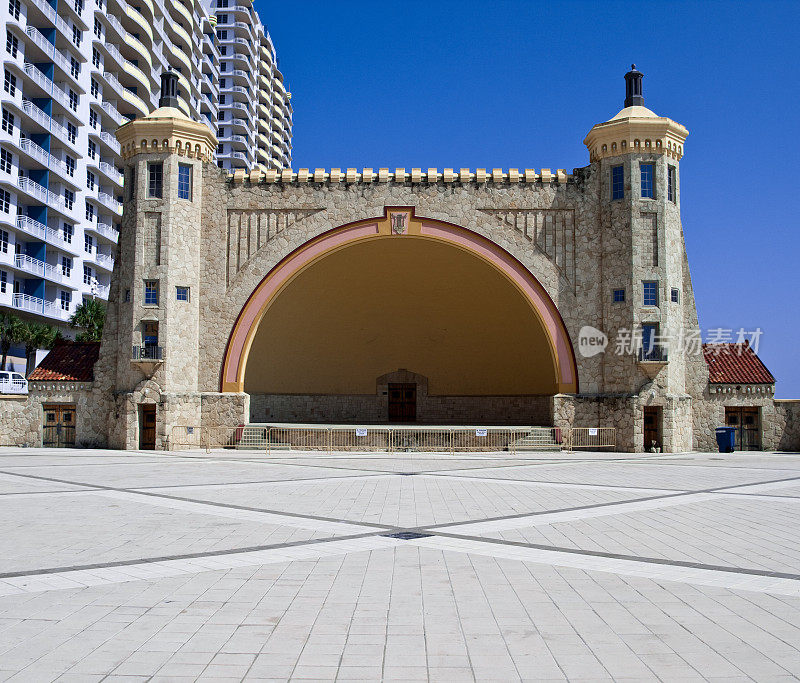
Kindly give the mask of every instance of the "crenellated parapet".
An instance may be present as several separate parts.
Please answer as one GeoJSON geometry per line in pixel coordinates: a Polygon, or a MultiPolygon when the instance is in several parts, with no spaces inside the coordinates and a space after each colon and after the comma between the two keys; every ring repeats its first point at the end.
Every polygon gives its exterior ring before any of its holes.
{"type": "Polygon", "coordinates": [[[321,168],[310,169],[302,168],[296,171],[289,169],[278,170],[272,169],[265,171],[256,168],[248,173],[241,168],[228,176],[230,182],[237,184],[247,181],[252,185],[259,184],[267,184],[302,185],[311,183],[344,184],[396,183],[431,184],[443,183],[448,184],[489,184],[524,184],[565,185],[575,181],[573,174],[567,174],[566,169],[558,169],[554,172],[545,167],[538,173],[533,169],[520,170],[515,168],[506,170],[495,168],[490,171],[484,168],[472,170],[467,168],[458,169],[446,168],[441,171],[436,168],[412,168],[409,173],[405,168],[397,168],[393,171],[388,168],[364,168],[360,171],[355,168],[332,168],[328,170],[321,168]]]}

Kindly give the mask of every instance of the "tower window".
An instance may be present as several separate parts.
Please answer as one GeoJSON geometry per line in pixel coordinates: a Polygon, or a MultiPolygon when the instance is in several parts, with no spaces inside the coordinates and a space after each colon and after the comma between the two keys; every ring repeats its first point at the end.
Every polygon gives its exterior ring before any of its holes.
{"type": "Polygon", "coordinates": [[[178,173],[178,198],[192,201],[192,169],[191,165],[185,164],[179,164],[178,173]]]}
{"type": "Polygon", "coordinates": [[[612,183],[611,200],[624,199],[624,167],[620,165],[612,167],[611,172],[612,183]]]}
{"type": "Polygon", "coordinates": [[[158,305],[159,301],[159,284],[157,280],[148,280],[144,282],[144,305],[158,305]]]}
{"type": "Polygon", "coordinates": [[[674,203],[676,202],[676,170],[675,166],[670,165],[668,168],[668,186],[667,188],[668,200],[674,203]]]}
{"type": "Polygon", "coordinates": [[[178,301],[189,302],[190,298],[190,288],[183,286],[176,286],[176,300],[178,301]]]}
{"type": "Polygon", "coordinates": [[[654,187],[654,164],[650,163],[640,164],[641,176],[641,198],[655,198],[654,187]]]}
{"type": "Polygon", "coordinates": [[[675,303],[679,303],[680,296],[679,289],[677,288],[671,288],[671,301],[675,303]]]}
{"type": "Polygon", "coordinates": [[[133,200],[135,197],[136,175],[136,165],[131,165],[130,169],[128,181],[128,196],[129,200],[133,200]]]}
{"type": "Polygon", "coordinates": [[[621,289],[617,289],[613,290],[613,302],[617,303],[620,302],[625,302],[625,288],[621,289]]]}
{"type": "Polygon", "coordinates": [[[148,197],[153,198],[162,198],[163,190],[163,163],[148,163],[148,197]]]}
{"type": "Polygon", "coordinates": [[[643,281],[643,306],[658,306],[658,283],[655,281],[643,281]]]}

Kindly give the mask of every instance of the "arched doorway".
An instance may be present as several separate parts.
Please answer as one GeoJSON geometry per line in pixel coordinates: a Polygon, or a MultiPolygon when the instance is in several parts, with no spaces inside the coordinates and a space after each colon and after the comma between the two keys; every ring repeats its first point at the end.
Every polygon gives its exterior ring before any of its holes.
{"type": "Polygon", "coordinates": [[[363,221],[328,232],[289,255],[265,277],[243,308],[229,341],[223,368],[222,391],[245,391],[250,394],[254,421],[383,422],[400,413],[426,423],[510,423],[541,424],[550,422],[548,396],[578,391],[575,359],[562,321],[551,299],[531,273],[497,245],[461,227],[414,217],[412,209],[390,208],[382,220],[363,221]],[[400,411],[389,403],[399,395],[405,403],[400,411]],[[397,213],[406,214],[399,232],[397,213]]]}

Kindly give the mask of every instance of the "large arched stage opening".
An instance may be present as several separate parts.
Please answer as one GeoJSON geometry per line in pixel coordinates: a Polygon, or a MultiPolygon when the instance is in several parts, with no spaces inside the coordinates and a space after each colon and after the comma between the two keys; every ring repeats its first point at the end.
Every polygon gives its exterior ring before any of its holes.
{"type": "Polygon", "coordinates": [[[416,380],[429,407],[420,406],[419,421],[459,422],[487,411],[503,412],[504,401],[522,413],[533,399],[579,390],[574,353],[564,323],[554,303],[534,275],[499,245],[465,228],[445,222],[415,217],[411,208],[389,206],[383,218],[360,221],[328,231],[289,254],[264,277],[242,308],[227,344],[222,369],[221,392],[249,392],[253,401],[267,406],[265,415],[255,413],[257,420],[273,417],[269,411],[293,406],[291,416],[300,421],[384,422],[387,389],[416,380]],[[338,399],[340,408],[329,408],[338,399]]]}

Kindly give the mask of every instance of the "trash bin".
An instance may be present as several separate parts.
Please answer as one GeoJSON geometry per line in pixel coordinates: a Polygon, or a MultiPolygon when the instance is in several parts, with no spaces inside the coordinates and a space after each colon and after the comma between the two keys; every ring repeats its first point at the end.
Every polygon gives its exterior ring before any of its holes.
{"type": "Polygon", "coordinates": [[[734,452],[735,440],[735,427],[729,427],[720,427],[716,428],[716,440],[719,448],[719,452],[724,453],[730,453],[734,452]]]}

